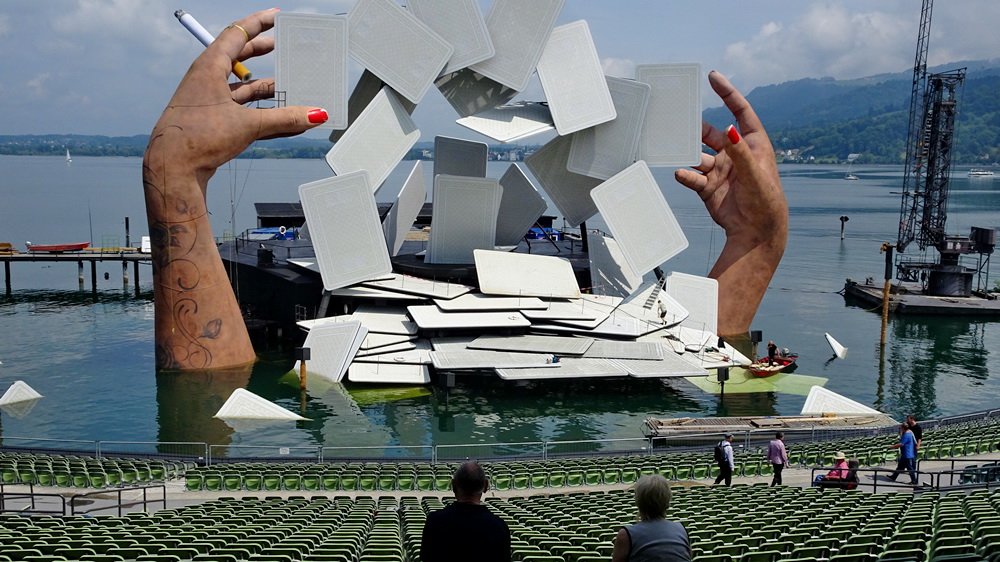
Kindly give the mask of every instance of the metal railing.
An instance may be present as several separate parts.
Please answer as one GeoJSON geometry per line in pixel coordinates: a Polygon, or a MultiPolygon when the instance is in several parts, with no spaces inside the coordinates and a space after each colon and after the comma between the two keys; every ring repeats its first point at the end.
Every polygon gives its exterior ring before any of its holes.
{"type": "Polygon", "coordinates": [[[409,446],[397,445],[386,445],[382,446],[350,446],[322,447],[320,454],[320,460],[324,462],[337,461],[360,461],[389,459],[393,460],[434,462],[436,458],[434,446],[424,445],[409,446]]]}
{"type": "Polygon", "coordinates": [[[544,459],[566,456],[593,455],[648,455],[652,453],[652,446],[650,438],[611,438],[609,439],[581,440],[563,441],[547,441],[543,443],[544,459]]]}
{"type": "Polygon", "coordinates": [[[138,456],[171,459],[192,459],[204,461],[209,458],[209,445],[201,442],[167,442],[145,441],[102,441],[96,443],[96,454],[97,458],[131,456],[138,456]]]}
{"type": "Polygon", "coordinates": [[[279,446],[269,445],[265,446],[247,445],[208,445],[208,453],[207,464],[231,462],[253,461],[272,462],[322,462],[322,447],[316,446],[279,446]],[[222,455],[218,453],[224,450],[228,454],[222,455]]]}
{"type": "Polygon", "coordinates": [[[84,440],[28,437],[13,437],[5,436],[0,439],[0,443],[4,449],[21,450],[27,452],[33,451],[62,453],[85,454],[97,456],[98,442],[94,440],[84,440]]]}
{"type": "Polygon", "coordinates": [[[43,493],[35,493],[33,484],[25,484],[29,490],[27,493],[23,492],[7,492],[7,486],[0,482],[0,512],[5,513],[20,513],[65,515],[66,512],[65,508],[66,504],[65,497],[59,494],[43,493]],[[26,505],[22,507],[11,507],[9,501],[26,500],[30,501],[30,505],[26,505]],[[50,502],[59,506],[58,510],[55,507],[48,509],[39,507],[39,500],[46,504],[50,502]]]}
{"type": "MultiPolygon", "coordinates": [[[[910,477],[907,469],[875,468],[853,469],[857,476],[856,487],[871,487],[873,494],[880,489],[907,489],[919,493],[930,491],[940,491],[1000,488],[1000,465],[996,464],[973,468],[969,467],[955,469],[955,463],[972,461],[977,463],[979,459],[956,459],[942,459],[951,462],[951,469],[928,471],[914,470],[918,483],[914,485],[907,482],[897,482],[890,477],[893,475],[910,477]]],[[[846,488],[850,480],[827,480],[816,482],[817,472],[829,472],[836,467],[812,467],[809,480],[817,487],[846,488]]]]}
{"type": "Polygon", "coordinates": [[[487,460],[537,459],[543,461],[546,457],[546,442],[534,441],[532,442],[449,444],[435,446],[435,462],[462,460],[468,459],[487,460]]]}
{"type": "MultiPolygon", "coordinates": [[[[678,451],[706,451],[723,439],[724,432],[707,433],[692,432],[667,436],[583,440],[413,445],[337,446],[221,445],[198,442],[160,442],[154,441],[86,440],[22,437],[0,437],[0,451],[54,454],[91,455],[98,458],[120,456],[186,460],[204,464],[252,460],[268,462],[318,462],[340,460],[390,460],[422,462],[437,462],[469,459],[490,460],[542,460],[552,457],[608,455],[650,455],[678,451]]],[[[873,428],[834,428],[818,425],[795,432],[786,431],[785,442],[789,447],[799,442],[812,442],[863,437],[896,436],[896,426],[873,428]]],[[[1000,408],[920,422],[924,429],[931,431],[960,424],[970,424],[1000,418],[1000,408]]],[[[760,452],[774,436],[776,429],[758,429],[734,432],[734,449],[748,453],[760,452]]]]}
{"type": "Polygon", "coordinates": [[[108,489],[72,495],[69,499],[70,515],[80,515],[115,509],[119,517],[123,515],[125,508],[142,505],[142,511],[147,513],[147,506],[154,504],[162,504],[162,509],[166,509],[166,490],[164,485],[150,485],[125,488],[108,489]],[[88,509],[76,509],[77,504],[87,505],[93,501],[89,498],[101,498],[113,494],[117,500],[116,504],[92,507],[88,509]],[[123,494],[142,490],[142,498],[131,501],[123,502],[123,494]],[[149,490],[160,490],[160,499],[149,499],[149,490]]]}

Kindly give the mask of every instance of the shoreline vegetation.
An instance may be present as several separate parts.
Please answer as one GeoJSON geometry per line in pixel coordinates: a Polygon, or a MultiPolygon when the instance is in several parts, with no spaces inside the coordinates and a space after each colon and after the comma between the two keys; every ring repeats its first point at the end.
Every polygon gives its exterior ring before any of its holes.
{"type": "MultiPolygon", "coordinates": [[[[779,162],[827,164],[847,163],[849,154],[854,164],[904,164],[912,70],[855,79],[808,78],[755,88],[747,97],[766,126],[779,162]]],[[[1000,85],[1000,59],[979,61],[962,61],[929,68],[929,73],[964,67],[968,72],[960,99],[952,163],[959,165],[988,166],[1000,162],[1000,85]]],[[[115,156],[142,157],[149,135],[113,136],[76,134],[0,135],[0,155],[61,156],[68,150],[75,156],[115,156]]],[[[238,158],[323,158],[331,145],[326,139],[294,137],[257,142],[238,158]]],[[[490,144],[490,160],[520,160],[546,141],[541,139],[526,145],[490,144]]],[[[722,107],[712,107],[703,111],[703,119],[722,130],[733,120],[722,107]]],[[[433,159],[433,142],[422,141],[405,156],[406,160],[433,159]]]]}
{"type": "MultiPolygon", "coordinates": [[[[0,156],[64,156],[68,149],[74,157],[142,157],[148,140],[148,135],[114,137],[95,135],[0,135],[0,156]]],[[[885,144],[898,150],[882,150],[878,152],[824,153],[815,146],[788,148],[778,141],[773,144],[778,163],[831,164],[846,164],[848,154],[852,154],[854,164],[884,164],[903,165],[905,155],[903,139],[893,139],[885,144]]],[[[272,141],[260,141],[239,155],[239,159],[310,159],[323,158],[331,146],[328,141],[313,139],[281,139],[272,141]]],[[[489,149],[489,161],[520,161],[539,148],[541,144],[522,145],[490,144],[489,149]]],[[[961,165],[996,166],[1000,158],[1000,145],[972,155],[958,151],[951,163],[961,165]]],[[[420,142],[408,152],[403,160],[433,160],[433,142],[420,142]]]]}
{"type": "MultiPolygon", "coordinates": [[[[81,135],[73,134],[49,134],[45,135],[0,135],[0,155],[19,156],[64,156],[67,149],[75,156],[100,157],[142,157],[148,141],[148,135],[122,136],[81,135]]],[[[238,156],[241,159],[310,159],[323,158],[330,149],[331,143],[320,139],[275,139],[267,141],[259,141],[238,156]]],[[[541,144],[522,145],[500,144],[490,144],[489,149],[490,160],[523,160],[524,156],[540,148],[541,144]]],[[[403,160],[433,160],[433,142],[419,142],[407,154],[403,160]]]]}

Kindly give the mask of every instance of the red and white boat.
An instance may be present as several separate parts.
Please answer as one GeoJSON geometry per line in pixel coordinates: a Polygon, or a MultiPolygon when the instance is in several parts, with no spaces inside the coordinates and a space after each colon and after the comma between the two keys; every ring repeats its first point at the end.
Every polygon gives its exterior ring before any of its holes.
{"type": "Polygon", "coordinates": [[[39,252],[54,253],[73,252],[82,250],[86,248],[90,245],[90,242],[84,242],[60,244],[32,244],[29,240],[26,245],[28,252],[39,252]]]}
{"type": "Polygon", "coordinates": [[[773,361],[773,364],[769,364],[769,360],[766,356],[758,359],[747,367],[752,376],[759,378],[769,377],[781,372],[792,372],[795,368],[797,355],[791,354],[786,356],[782,355],[776,356],[773,361]]]}

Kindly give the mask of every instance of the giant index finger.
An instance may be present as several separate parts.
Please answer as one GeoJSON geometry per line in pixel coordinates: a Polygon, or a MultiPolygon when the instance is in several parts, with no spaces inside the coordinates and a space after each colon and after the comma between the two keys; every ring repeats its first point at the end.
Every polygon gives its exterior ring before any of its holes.
{"type": "Polygon", "coordinates": [[[734,116],[743,135],[763,130],[763,124],[747,100],[730,82],[724,75],[713,69],[708,76],[711,87],[721,99],[734,116]]]}
{"type": "Polygon", "coordinates": [[[229,26],[217,37],[216,41],[231,60],[236,60],[244,49],[245,45],[263,32],[273,27],[275,17],[279,10],[275,8],[257,12],[235,22],[229,26]]]}

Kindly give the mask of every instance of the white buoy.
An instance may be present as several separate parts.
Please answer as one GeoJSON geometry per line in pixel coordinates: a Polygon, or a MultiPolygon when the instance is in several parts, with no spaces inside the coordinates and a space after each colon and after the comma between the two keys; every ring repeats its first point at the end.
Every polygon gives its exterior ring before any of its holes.
{"type": "Polygon", "coordinates": [[[842,359],[846,358],[848,348],[842,345],[828,333],[824,333],[825,337],[834,354],[837,358],[842,359]]]}

